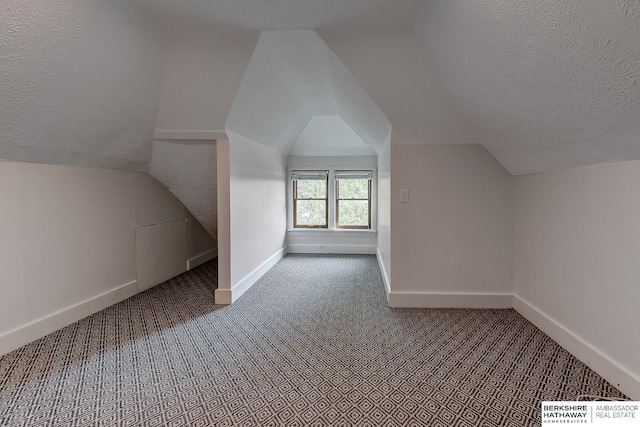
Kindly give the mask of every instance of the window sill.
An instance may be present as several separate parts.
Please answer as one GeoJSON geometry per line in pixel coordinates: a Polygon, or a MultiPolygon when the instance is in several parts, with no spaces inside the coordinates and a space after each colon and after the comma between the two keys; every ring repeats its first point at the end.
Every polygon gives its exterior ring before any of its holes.
{"type": "Polygon", "coordinates": [[[312,235],[327,236],[331,235],[350,236],[364,236],[371,235],[373,236],[377,234],[377,230],[351,229],[294,229],[290,228],[286,230],[288,235],[312,235]]]}

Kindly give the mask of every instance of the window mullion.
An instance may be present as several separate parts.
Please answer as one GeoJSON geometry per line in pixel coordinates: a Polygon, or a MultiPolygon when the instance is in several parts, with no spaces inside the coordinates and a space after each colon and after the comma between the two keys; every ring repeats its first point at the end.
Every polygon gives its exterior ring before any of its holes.
{"type": "Polygon", "coordinates": [[[336,215],[335,213],[337,208],[335,200],[337,191],[336,190],[336,182],[334,174],[330,172],[328,179],[328,194],[327,203],[328,207],[327,211],[329,228],[331,230],[336,230],[336,215]]]}

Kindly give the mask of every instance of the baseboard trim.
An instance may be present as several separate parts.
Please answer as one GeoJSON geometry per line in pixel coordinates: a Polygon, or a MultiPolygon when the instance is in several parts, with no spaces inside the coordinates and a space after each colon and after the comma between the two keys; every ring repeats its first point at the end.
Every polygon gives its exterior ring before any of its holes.
{"type": "Polygon", "coordinates": [[[259,279],[288,253],[288,248],[284,247],[275,253],[259,266],[237,283],[230,288],[232,289],[216,289],[215,294],[215,303],[217,304],[228,305],[234,302],[256,283],[259,279]]]}
{"type": "Polygon", "coordinates": [[[541,310],[523,298],[515,295],[513,301],[513,308],[524,317],[568,351],[633,400],[640,400],[640,378],[623,366],[610,356],[606,354],[541,310]]]}
{"type": "Polygon", "coordinates": [[[330,245],[322,244],[290,244],[288,247],[288,253],[336,254],[361,254],[376,255],[376,247],[371,245],[346,245],[334,244],[330,245]]]}
{"type": "Polygon", "coordinates": [[[389,306],[399,308],[472,308],[476,309],[485,308],[505,309],[513,307],[513,295],[506,293],[452,293],[430,292],[402,292],[390,291],[388,295],[389,306]]]}
{"type": "Polygon", "coordinates": [[[218,252],[217,247],[213,249],[209,250],[187,260],[187,271],[190,270],[215,258],[218,256],[218,252]]]}
{"type": "Polygon", "coordinates": [[[88,316],[133,296],[137,293],[137,281],[134,280],[111,290],[30,322],[14,329],[0,334],[0,356],[8,353],[64,327],[76,322],[88,316]]]}
{"type": "Polygon", "coordinates": [[[379,248],[376,248],[376,256],[381,274],[386,293],[387,299],[388,304],[389,302],[389,296],[391,292],[390,283],[388,275],[384,265],[383,258],[379,248]]]}
{"type": "Polygon", "coordinates": [[[225,131],[217,130],[173,130],[162,129],[154,131],[154,139],[159,140],[207,140],[228,139],[225,131]]]}

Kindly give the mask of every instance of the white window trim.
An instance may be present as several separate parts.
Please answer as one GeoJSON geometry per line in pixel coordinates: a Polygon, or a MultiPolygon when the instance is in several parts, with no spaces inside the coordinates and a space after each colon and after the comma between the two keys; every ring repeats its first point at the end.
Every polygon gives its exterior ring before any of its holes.
{"type": "Polygon", "coordinates": [[[343,167],[306,166],[302,167],[292,167],[287,169],[287,232],[293,235],[329,235],[338,234],[347,236],[352,235],[375,234],[377,231],[377,172],[376,168],[359,166],[357,167],[343,167]],[[335,190],[335,171],[372,171],[371,206],[371,229],[336,229],[335,208],[336,210],[335,190]],[[291,177],[293,171],[319,171],[317,170],[329,171],[328,191],[329,203],[328,228],[323,228],[319,229],[313,228],[293,228],[293,185],[291,177]]]}

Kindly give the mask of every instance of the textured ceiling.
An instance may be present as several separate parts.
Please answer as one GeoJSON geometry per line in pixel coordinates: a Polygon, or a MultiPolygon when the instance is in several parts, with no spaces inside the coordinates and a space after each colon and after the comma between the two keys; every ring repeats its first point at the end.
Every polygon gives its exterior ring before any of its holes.
{"type": "Polygon", "coordinates": [[[43,2],[28,0],[13,0],[0,2],[0,159],[130,169],[146,171],[151,157],[152,138],[161,84],[163,51],[161,34],[157,25],[125,0],[88,0],[84,1],[50,0],[43,2]]]}
{"type": "Polygon", "coordinates": [[[541,0],[537,1],[519,0],[430,0],[416,23],[417,32],[454,102],[470,126],[476,138],[514,174],[521,174],[608,161],[640,159],[640,3],[636,0],[541,0]]]}
{"type": "MultiPolygon", "coordinates": [[[[392,128],[389,121],[361,87],[345,66],[314,31],[304,30],[288,30],[284,31],[266,31],[261,34],[225,124],[227,130],[267,146],[284,154],[288,153],[313,116],[338,116],[373,150],[378,151],[392,128]]],[[[327,150],[324,156],[336,154],[327,150]]]]}
{"type": "Polygon", "coordinates": [[[215,143],[208,141],[165,141],[159,140],[154,142],[149,173],[168,188],[188,209],[213,238],[217,238],[215,229],[217,217],[217,207],[216,190],[217,186],[216,165],[217,152],[215,143]]]}
{"type": "MultiPolygon", "coordinates": [[[[363,141],[375,150],[390,121],[394,128],[394,139],[414,143],[480,142],[515,175],[609,161],[640,159],[640,3],[636,0],[394,0],[132,0],[150,11],[160,13],[171,23],[200,22],[217,29],[215,57],[208,62],[243,64],[245,60],[233,62],[228,48],[240,32],[255,40],[257,29],[317,29],[335,53],[314,33],[292,37],[270,36],[268,50],[258,46],[253,59],[260,64],[249,68],[234,102],[239,105],[226,122],[251,139],[273,138],[278,150],[287,153],[313,116],[339,115],[363,141]]],[[[47,1],[13,0],[0,3],[0,158],[18,160],[148,170],[160,92],[164,39],[154,22],[131,5],[130,0],[47,1]]],[[[183,100],[189,106],[216,104],[201,116],[220,126],[235,94],[235,88],[212,100],[183,100]]],[[[231,80],[218,70],[210,71],[212,82],[235,87],[244,68],[237,64],[225,71],[235,76],[231,80]]],[[[192,129],[179,126],[178,103],[169,113],[173,130],[192,129]]],[[[208,80],[193,81],[186,77],[183,85],[198,93],[208,80]]],[[[179,79],[182,65],[171,64],[179,79]]]]}
{"type": "Polygon", "coordinates": [[[375,26],[398,24],[407,24],[419,9],[424,0],[281,0],[134,0],[138,3],[164,16],[188,18],[207,21],[212,24],[261,30],[308,29],[375,26]]]}

